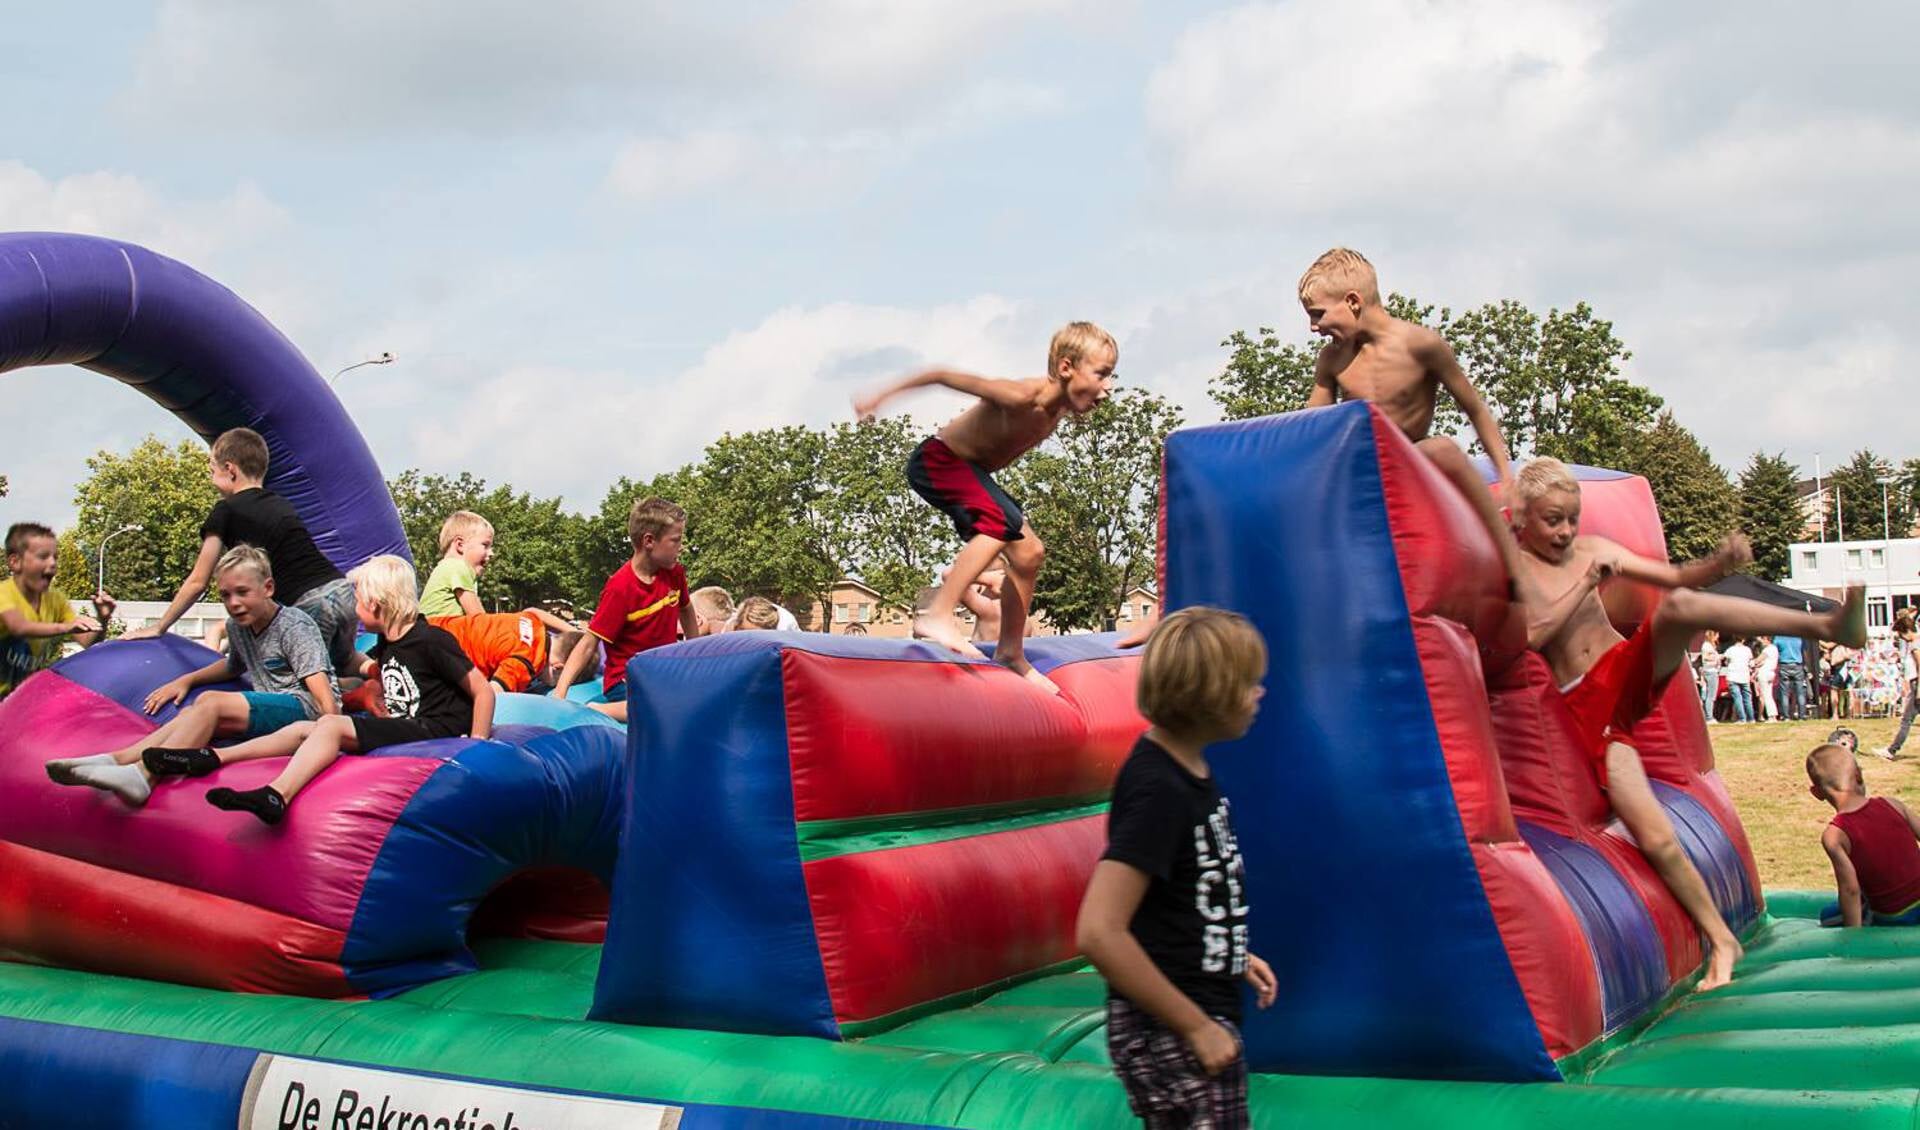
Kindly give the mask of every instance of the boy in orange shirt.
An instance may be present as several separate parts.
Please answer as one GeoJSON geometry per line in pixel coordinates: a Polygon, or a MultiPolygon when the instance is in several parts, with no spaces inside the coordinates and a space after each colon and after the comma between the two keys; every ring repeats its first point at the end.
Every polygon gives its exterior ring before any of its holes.
{"type": "Polygon", "coordinates": [[[552,622],[560,622],[548,614],[531,609],[516,613],[488,613],[427,617],[429,623],[451,634],[464,652],[489,681],[505,692],[525,692],[536,682],[557,686],[563,664],[584,636],[581,631],[552,629],[552,622]]]}

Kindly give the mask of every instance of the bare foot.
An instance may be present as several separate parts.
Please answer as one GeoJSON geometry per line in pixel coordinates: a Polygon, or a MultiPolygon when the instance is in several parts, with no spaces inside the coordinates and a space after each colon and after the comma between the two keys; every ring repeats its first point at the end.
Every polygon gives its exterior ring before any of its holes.
{"type": "Polygon", "coordinates": [[[1729,937],[1720,942],[1712,943],[1707,971],[1695,990],[1704,993],[1730,984],[1735,966],[1744,954],[1744,950],[1736,939],[1729,937]]]}
{"type": "Polygon", "coordinates": [[[1059,688],[1049,678],[1036,669],[1021,655],[1004,656],[996,655],[996,661],[1024,678],[1033,685],[1051,695],[1059,695],[1059,688]]]}
{"type": "Polygon", "coordinates": [[[966,658],[979,659],[987,658],[982,652],[958,633],[950,615],[945,618],[945,622],[926,613],[915,615],[912,625],[912,636],[938,645],[966,658]]]}
{"type": "Polygon", "coordinates": [[[1857,649],[1863,647],[1867,640],[1865,594],[1865,586],[1855,585],[1848,588],[1842,606],[1831,614],[1830,638],[1845,646],[1857,649]]]}

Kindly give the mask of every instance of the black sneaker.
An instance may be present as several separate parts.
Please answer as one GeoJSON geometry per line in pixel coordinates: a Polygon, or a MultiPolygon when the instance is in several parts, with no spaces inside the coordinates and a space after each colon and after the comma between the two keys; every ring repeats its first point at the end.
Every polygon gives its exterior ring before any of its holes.
{"type": "Polygon", "coordinates": [[[155,778],[184,776],[199,777],[209,775],[218,769],[222,763],[211,748],[183,748],[151,747],[142,751],[142,762],[155,778]]]}

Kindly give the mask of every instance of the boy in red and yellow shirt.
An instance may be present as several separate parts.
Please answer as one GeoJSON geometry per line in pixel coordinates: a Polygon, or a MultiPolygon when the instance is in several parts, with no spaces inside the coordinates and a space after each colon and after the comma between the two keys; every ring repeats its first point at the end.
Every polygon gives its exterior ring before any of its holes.
{"type": "Polygon", "coordinates": [[[698,620],[679,559],[687,516],[681,506],[653,497],[636,502],[629,514],[628,532],[634,556],[608,579],[584,638],[571,650],[552,695],[561,699],[586,668],[597,638],[606,648],[603,684],[608,702],[591,705],[621,722],[626,722],[626,662],[639,652],[673,643],[681,632],[690,638],[699,635],[698,620]]]}

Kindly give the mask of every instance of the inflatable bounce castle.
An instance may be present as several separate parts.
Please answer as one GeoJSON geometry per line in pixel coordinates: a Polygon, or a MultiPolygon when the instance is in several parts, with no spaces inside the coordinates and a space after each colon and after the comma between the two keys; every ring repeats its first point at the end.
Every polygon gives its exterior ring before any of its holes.
{"type": "MultiPolygon", "coordinates": [[[[633,659],[628,730],[562,702],[505,703],[495,740],[422,743],[337,762],[277,829],[211,818],[202,793],[272,776],[259,762],[161,788],[144,809],[46,781],[43,760],[134,741],[157,723],[137,708],[147,692],[207,653],[175,639],[104,644],[30,678],[0,709],[0,955],[0,1127],[1091,1127],[1130,1123],[1106,1058],[1102,983],[1073,951],[1074,913],[1104,836],[1105,794],[1142,723],[1132,703],[1138,658],[1099,636],[1034,639],[1029,655],[1063,690],[1046,697],[1006,670],[915,643],[799,633],[744,633],[684,642],[633,659]]],[[[1279,1003],[1246,1023],[1256,1126],[1911,1127],[1920,1111],[1920,945],[1908,931],[1820,930],[1808,897],[1761,898],[1755,867],[1690,693],[1675,686],[1636,738],[1678,836],[1750,953],[1730,989],[1690,996],[1702,955],[1692,927],[1610,813],[1542,663],[1503,640],[1504,585],[1491,544],[1463,501],[1365,404],[1176,432],[1165,446],[1161,580],[1167,605],[1220,604],[1248,615],[1270,646],[1268,693],[1253,731],[1214,754],[1248,864],[1252,941],[1280,977],[1279,1003]]],[[[0,367],[77,363],[138,386],[206,435],[243,423],[268,436],[274,477],[339,565],[404,547],[376,466],[332,396],[291,346],[236,297],[180,264],[127,245],[69,235],[0,235],[0,367]]],[[[1587,526],[1650,556],[1665,552],[1645,481],[1582,468],[1587,526]]],[[[1645,595],[1618,589],[1608,610],[1625,629],[1646,613],[1645,595]]]]}

